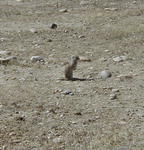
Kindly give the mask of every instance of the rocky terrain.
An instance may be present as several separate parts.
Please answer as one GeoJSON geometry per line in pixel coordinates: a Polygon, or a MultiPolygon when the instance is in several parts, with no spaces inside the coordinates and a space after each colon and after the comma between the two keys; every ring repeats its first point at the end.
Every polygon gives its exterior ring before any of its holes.
{"type": "Polygon", "coordinates": [[[144,44],[144,0],[1,0],[0,3],[0,102],[0,150],[143,150],[144,144],[144,44]],[[70,81],[58,80],[64,77],[64,68],[66,63],[72,55],[77,55],[84,59],[79,62],[77,69],[73,76],[82,80],[70,81]],[[92,61],[84,61],[85,59],[92,61]]]}

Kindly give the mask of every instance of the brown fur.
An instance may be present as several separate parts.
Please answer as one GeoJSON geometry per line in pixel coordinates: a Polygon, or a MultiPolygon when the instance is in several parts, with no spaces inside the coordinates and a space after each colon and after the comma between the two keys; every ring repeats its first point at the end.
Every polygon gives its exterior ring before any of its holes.
{"type": "Polygon", "coordinates": [[[69,80],[73,80],[73,71],[76,70],[77,64],[79,60],[79,57],[77,56],[73,56],[71,57],[71,61],[65,68],[64,75],[65,73],[65,79],[69,80]]]}

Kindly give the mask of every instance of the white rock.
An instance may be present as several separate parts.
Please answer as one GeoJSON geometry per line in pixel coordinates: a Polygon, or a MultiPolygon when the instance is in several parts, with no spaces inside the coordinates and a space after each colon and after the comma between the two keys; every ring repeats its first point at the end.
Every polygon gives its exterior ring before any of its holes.
{"type": "Polygon", "coordinates": [[[37,30],[34,28],[32,28],[31,27],[30,32],[35,33],[37,33],[37,30]]]}
{"type": "Polygon", "coordinates": [[[107,49],[103,51],[107,52],[111,51],[107,49]]]}
{"type": "Polygon", "coordinates": [[[118,62],[120,62],[124,60],[119,56],[114,58],[113,57],[113,61],[118,62]]]}
{"type": "Polygon", "coordinates": [[[79,38],[85,38],[85,36],[84,35],[80,35],[79,38]]]}
{"type": "Polygon", "coordinates": [[[112,93],[120,92],[119,91],[119,89],[112,89],[112,93]]]}
{"type": "Polygon", "coordinates": [[[68,90],[64,90],[66,91],[61,92],[62,94],[67,95],[73,95],[75,94],[71,92],[73,91],[68,90]]]}
{"type": "Polygon", "coordinates": [[[117,8],[105,8],[106,11],[117,11],[119,9],[117,8]]]}
{"type": "Polygon", "coordinates": [[[31,58],[31,62],[35,62],[39,61],[40,62],[44,62],[44,58],[40,56],[32,56],[31,58]]]}
{"type": "Polygon", "coordinates": [[[1,42],[6,41],[6,38],[1,37],[0,40],[1,42]]]}
{"type": "Polygon", "coordinates": [[[65,12],[69,11],[65,8],[61,9],[60,8],[59,12],[65,12]]]}
{"type": "Polygon", "coordinates": [[[110,95],[110,100],[113,100],[117,98],[117,95],[113,93],[111,94],[110,95]]]}
{"type": "Polygon", "coordinates": [[[111,77],[112,75],[110,71],[106,70],[100,72],[100,76],[102,79],[106,79],[111,77]]]}
{"type": "Polygon", "coordinates": [[[127,60],[127,56],[116,56],[118,57],[114,57],[113,60],[113,61],[117,62],[121,62],[127,60]]]}
{"type": "Polygon", "coordinates": [[[10,55],[12,53],[9,51],[0,51],[0,55],[10,55]]]}
{"type": "Polygon", "coordinates": [[[90,58],[83,56],[79,56],[80,61],[85,61],[90,62],[92,60],[90,58]]]}

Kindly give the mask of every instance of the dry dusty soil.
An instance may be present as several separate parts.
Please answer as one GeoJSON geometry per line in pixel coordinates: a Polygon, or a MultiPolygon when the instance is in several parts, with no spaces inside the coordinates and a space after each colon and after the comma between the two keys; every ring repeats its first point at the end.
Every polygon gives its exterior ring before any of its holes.
{"type": "Polygon", "coordinates": [[[12,54],[0,54],[0,59],[4,59],[10,55],[17,57],[17,61],[5,64],[0,60],[0,150],[144,150],[144,1],[142,0],[55,0],[0,0],[0,51],[7,51],[12,54]],[[77,69],[74,73],[74,77],[82,79],[83,80],[70,81],[58,80],[64,77],[64,65],[72,55],[84,56],[90,58],[90,62],[80,61],[77,69]],[[99,72],[106,69],[112,72],[112,77],[105,80],[100,78],[99,72]],[[37,55],[43,57],[46,62],[40,62],[32,63],[30,58],[37,55]],[[51,23],[57,23],[57,28],[51,29],[51,23]]]}

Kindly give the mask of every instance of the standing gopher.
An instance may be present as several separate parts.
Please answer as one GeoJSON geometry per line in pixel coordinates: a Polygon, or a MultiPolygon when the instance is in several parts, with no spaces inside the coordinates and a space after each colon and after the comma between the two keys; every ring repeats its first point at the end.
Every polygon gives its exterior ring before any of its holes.
{"type": "Polygon", "coordinates": [[[77,64],[79,60],[79,57],[77,56],[73,56],[72,55],[71,60],[67,66],[66,65],[64,72],[66,81],[67,80],[74,80],[73,75],[73,71],[76,70],[77,64]]]}

